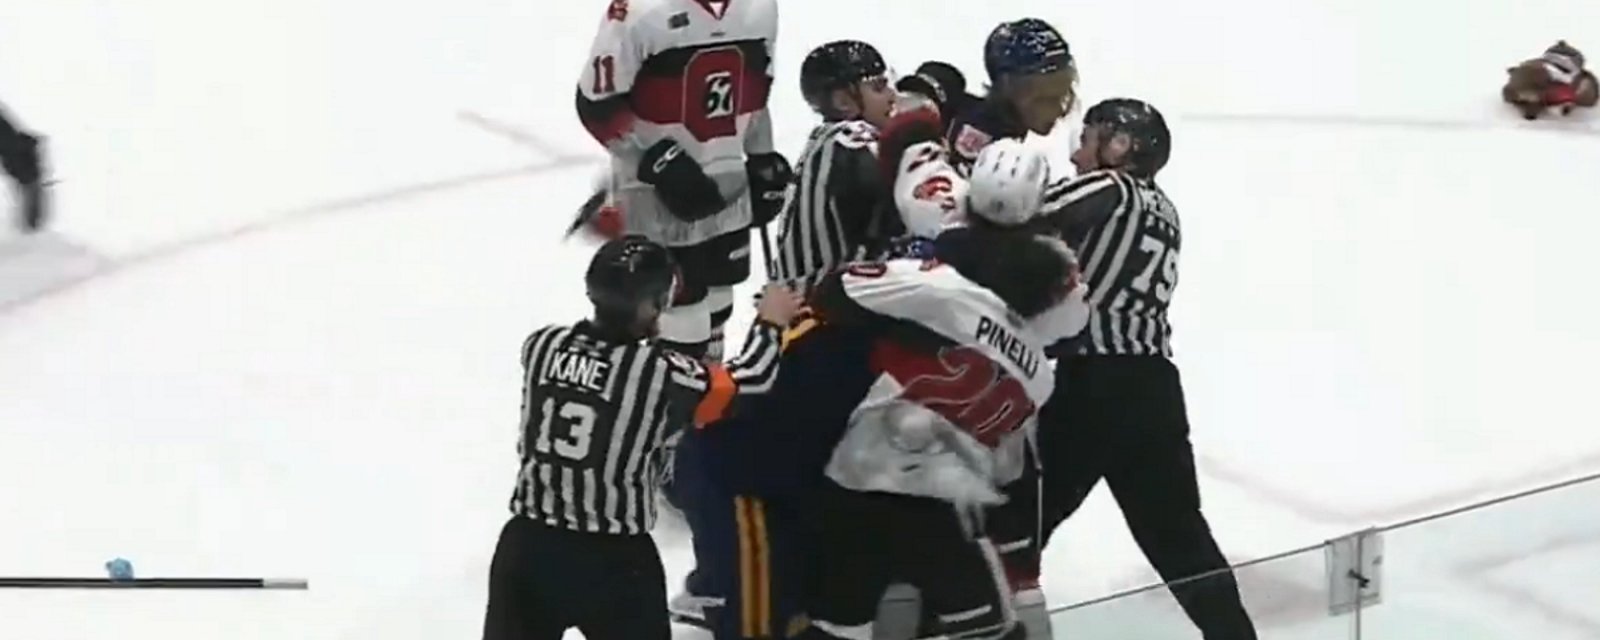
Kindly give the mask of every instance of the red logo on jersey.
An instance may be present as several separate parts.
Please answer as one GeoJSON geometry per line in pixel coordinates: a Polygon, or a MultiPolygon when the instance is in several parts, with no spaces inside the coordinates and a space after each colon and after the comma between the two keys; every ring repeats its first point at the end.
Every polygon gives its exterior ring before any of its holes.
{"type": "Polygon", "coordinates": [[[919,200],[937,201],[942,208],[947,211],[953,210],[957,207],[955,200],[949,195],[953,189],[953,183],[949,177],[937,175],[924,180],[913,189],[913,197],[919,200]]]}
{"type": "Polygon", "coordinates": [[[956,151],[966,158],[974,159],[982,149],[994,140],[992,136],[970,125],[963,125],[961,130],[955,141],[956,151]]]}
{"type": "Polygon", "coordinates": [[[903,387],[901,397],[936,412],[986,446],[993,447],[1006,435],[1020,429],[1035,412],[1036,406],[1021,383],[981,351],[970,346],[947,346],[934,353],[920,352],[885,340],[876,346],[871,356],[874,367],[879,371],[896,379],[903,387]]]}
{"type": "Polygon", "coordinates": [[[607,16],[608,20],[620,22],[626,20],[629,11],[628,0],[611,0],[610,4],[607,10],[607,16]]]}

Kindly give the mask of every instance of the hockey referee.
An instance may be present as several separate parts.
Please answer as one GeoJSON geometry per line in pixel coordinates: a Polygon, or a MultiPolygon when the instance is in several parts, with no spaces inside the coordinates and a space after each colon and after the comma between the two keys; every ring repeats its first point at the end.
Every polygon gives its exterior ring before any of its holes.
{"type": "Polygon", "coordinates": [[[1206,579],[1172,585],[1173,595],[1206,640],[1254,640],[1257,634],[1242,604],[1236,582],[1202,512],[1185,402],[1178,369],[1173,365],[1168,309],[1177,283],[1181,232],[1176,208],[1154,179],[1170,157],[1171,135],[1162,115],[1147,103],[1130,99],[1111,99],[1091,107],[1084,117],[1081,145],[1071,156],[1080,176],[1046,192],[1045,211],[1080,253],[1091,312],[1089,327],[1076,353],[1058,362],[1055,393],[1041,410],[1038,440],[1044,480],[1042,535],[1046,536],[1075,511],[1096,484],[1103,478],[1119,505],[1136,543],[1162,578],[1169,583],[1217,571],[1206,579]]]}
{"type": "Polygon", "coordinates": [[[594,309],[592,318],[570,325],[549,326],[533,332],[523,345],[524,393],[519,444],[520,470],[510,506],[513,515],[502,530],[491,565],[484,640],[559,640],[573,626],[592,640],[668,640],[670,636],[663,567],[650,531],[656,518],[654,498],[660,483],[663,443],[683,426],[720,419],[742,395],[765,393],[777,375],[781,334],[801,306],[798,296],[774,284],[765,291],[743,352],[726,365],[707,365],[656,345],[652,339],[659,315],[677,288],[676,270],[666,248],[638,236],[626,236],[603,244],[588,267],[585,284],[594,309]]]}

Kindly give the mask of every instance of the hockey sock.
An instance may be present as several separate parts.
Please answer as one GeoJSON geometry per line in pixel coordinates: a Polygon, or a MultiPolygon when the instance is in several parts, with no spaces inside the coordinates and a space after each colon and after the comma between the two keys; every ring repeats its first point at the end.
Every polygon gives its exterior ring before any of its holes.
{"type": "Polygon", "coordinates": [[[1024,630],[1022,637],[1028,640],[1049,640],[1053,637],[1046,599],[1041,589],[1036,587],[1018,591],[1013,596],[1013,605],[1019,628],[1024,630]]]}
{"type": "Polygon", "coordinates": [[[921,625],[923,609],[920,594],[916,588],[904,583],[893,583],[886,589],[879,603],[871,637],[875,640],[902,640],[918,637],[921,625]]]}
{"type": "Polygon", "coordinates": [[[658,322],[660,343],[665,347],[697,359],[702,359],[706,356],[711,338],[711,326],[709,309],[704,296],[699,300],[676,305],[668,308],[661,314],[658,322]]]}

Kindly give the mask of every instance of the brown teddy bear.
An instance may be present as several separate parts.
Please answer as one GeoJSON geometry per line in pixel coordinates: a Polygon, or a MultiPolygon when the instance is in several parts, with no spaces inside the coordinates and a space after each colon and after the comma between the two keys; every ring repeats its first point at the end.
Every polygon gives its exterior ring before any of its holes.
{"type": "Polygon", "coordinates": [[[1541,57],[1525,61],[1508,69],[1508,79],[1501,92],[1504,101],[1516,107],[1526,120],[1534,120],[1551,108],[1559,109],[1563,116],[1569,114],[1576,107],[1593,107],[1600,102],[1600,83],[1594,74],[1586,70],[1584,54],[1563,40],[1548,49],[1541,57]]]}

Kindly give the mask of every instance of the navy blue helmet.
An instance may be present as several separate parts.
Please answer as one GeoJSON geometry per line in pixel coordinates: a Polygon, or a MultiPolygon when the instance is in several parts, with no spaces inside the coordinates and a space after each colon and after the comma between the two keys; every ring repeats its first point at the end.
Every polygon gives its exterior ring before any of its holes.
{"type": "Polygon", "coordinates": [[[1004,77],[1018,75],[1039,75],[1071,67],[1074,63],[1067,40],[1056,29],[1044,21],[1036,18],[1024,18],[999,24],[988,36],[984,50],[984,63],[991,82],[997,82],[1004,77]]]}
{"type": "Polygon", "coordinates": [[[1083,122],[1085,127],[1101,126],[1113,134],[1125,134],[1131,139],[1132,147],[1128,159],[1133,168],[1130,173],[1144,177],[1152,177],[1168,163],[1171,151],[1171,134],[1162,114],[1152,106],[1140,100],[1127,98],[1116,98],[1103,101],[1093,106],[1086,112],[1083,122]]]}

